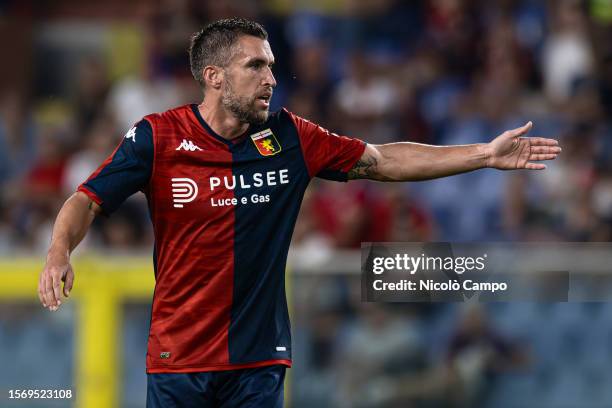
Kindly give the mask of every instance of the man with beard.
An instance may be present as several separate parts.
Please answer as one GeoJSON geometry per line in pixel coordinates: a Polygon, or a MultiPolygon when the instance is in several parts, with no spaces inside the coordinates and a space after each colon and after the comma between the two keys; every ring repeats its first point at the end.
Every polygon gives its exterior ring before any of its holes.
{"type": "Polygon", "coordinates": [[[129,130],[115,151],[66,202],[57,217],[46,264],[39,281],[39,295],[42,305],[56,311],[61,304],[62,280],[64,297],[69,295],[74,278],[69,258],[97,214],[110,214],[129,196],[141,189],[147,198],[155,235],[154,268],[156,280],[147,355],[148,390],[147,407],[223,406],[228,407],[282,407],[285,368],[291,365],[290,329],[284,286],[284,274],[289,244],[303,194],[312,176],[341,181],[356,178],[395,181],[432,179],[486,167],[505,169],[541,169],[545,166],[528,161],[554,159],[561,150],[553,139],[519,138],[529,130],[531,124],[506,132],[487,144],[442,147],[405,143],[371,146],[359,140],[338,136],[285,110],[269,114],[269,105],[276,82],[271,70],[274,58],[263,26],[242,18],[214,21],[192,37],[190,52],[191,71],[204,93],[202,104],[182,106],[159,114],[148,115],[129,130]]]}

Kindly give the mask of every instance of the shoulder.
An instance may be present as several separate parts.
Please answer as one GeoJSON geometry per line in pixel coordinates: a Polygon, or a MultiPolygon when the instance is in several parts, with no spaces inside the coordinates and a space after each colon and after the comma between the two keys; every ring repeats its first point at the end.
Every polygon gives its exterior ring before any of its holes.
{"type": "Polygon", "coordinates": [[[154,146],[153,145],[153,129],[151,123],[145,118],[143,118],[127,131],[124,136],[119,148],[120,157],[130,157],[128,156],[140,157],[148,160],[152,159],[154,146]]]}
{"type": "Polygon", "coordinates": [[[294,129],[299,134],[321,127],[319,125],[294,113],[283,107],[280,109],[270,114],[268,120],[264,126],[271,127],[276,126],[294,129]]]}
{"type": "Polygon", "coordinates": [[[313,122],[298,115],[284,107],[282,107],[278,110],[270,113],[268,119],[266,123],[290,122],[296,125],[296,126],[303,122],[309,123],[318,126],[318,125],[313,123],[313,122]]]}
{"type": "Polygon", "coordinates": [[[139,134],[145,133],[150,134],[152,133],[152,125],[150,120],[149,119],[148,121],[146,116],[139,121],[134,124],[134,126],[127,132],[135,132],[139,134]]]}
{"type": "Polygon", "coordinates": [[[186,104],[180,106],[169,109],[163,112],[153,113],[147,115],[142,119],[149,122],[153,127],[164,122],[174,122],[187,120],[192,113],[192,109],[193,104],[186,104]]]}

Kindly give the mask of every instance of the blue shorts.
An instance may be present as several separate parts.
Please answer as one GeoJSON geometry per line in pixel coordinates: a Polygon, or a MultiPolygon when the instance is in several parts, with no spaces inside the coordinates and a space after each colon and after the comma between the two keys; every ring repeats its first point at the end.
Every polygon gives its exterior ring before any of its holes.
{"type": "Polygon", "coordinates": [[[147,375],[147,408],[206,408],[210,407],[221,408],[246,407],[283,408],[283,399],[284,381],[286,368],[283,364],[263,367],[225,371],[189,373],[156,373],[147,375]]]}

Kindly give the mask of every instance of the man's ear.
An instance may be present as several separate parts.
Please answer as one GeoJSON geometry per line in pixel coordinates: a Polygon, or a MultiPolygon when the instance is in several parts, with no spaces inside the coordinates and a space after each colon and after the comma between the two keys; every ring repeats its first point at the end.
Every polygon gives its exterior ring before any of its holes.
{"type": "Polygon", "coordinates": [[[211,66],[207,66],[203,69],[202,73],[204,82],[205,82],[206,86],[215,89],[221,89],[221,84],[224,78],[224,73],[223,69],[217,66],[211,66]]]}

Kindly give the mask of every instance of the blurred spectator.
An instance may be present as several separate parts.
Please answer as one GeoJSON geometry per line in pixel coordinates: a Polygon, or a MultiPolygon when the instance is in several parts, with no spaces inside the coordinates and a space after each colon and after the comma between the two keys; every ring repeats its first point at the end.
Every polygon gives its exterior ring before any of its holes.
{"type": "Polygon", "coordinates": [[[427,208],[418,201],[415,195],[411,193],[411,190],[396,184],[390,184],[381,189],[380,194],[388,204],[389,208],[389,217],[378,217],[375,222],[382,224],[381,228],[385,231],[379,241],[400,242],[428,242],[432,240],[435,235],[435,228],[434,221],[427,208]]]}
{"type": "Polygon", "coordinates": [[[79,135],[89,131],[104,108],[104,103],[110,86],[105,64],[99,57],[91,57],[82,61],[78,69],[75,94],[73,98],[74,102],[75,119],[79,135]]]}
{"type": "Polygon", "coordinates": [[[62,183],[65,195],[73,193],[79,185],[85,181],[111,153],[113,149],[118,143],[123,132],[118,131],[112,119],[99,115],[97,120],[88,128],[88,132],[83,134],[83,138],[81,141],[82,150],[79,150],[68,159],[62,183]]]}
{"type": "Polygon", "coordinates": [[[594,57],[587,36],[587,29],[586,20],[581,6],[581,2],[577,0],[563,0],[552,3],[552,31],[547,39],[543,56],[543,64],[546,94],[556,103],[568,101],[572,94],[573,88],[577,80],[587,77],[592,73],[594,66],[594,57]]]}
{"type": "Polygon", "coordinates": [[[497,333],[490,324],[483,309],[475,305],[471,305],[464,311],[464,315],[458,323],[456,331],[451,339],[448,352],[448,363],[455,374],[458,388],[457,393],[453,395],[453,406],[466,407],[481,405],[486,403],[487,392],[491,387],[496,375],[509,371],[524,368],[527,362],[527,351],[524,345],[513,343],[508,339],[497,333]]]}
{"type": "Polygon", "coordinates": [[[15,226],[22,236],[25,244],[31,249],[39,249],[47,245],[50,235],[53,217],[57,214],[64,199],[63,181],[66,167],[67,151],[66,147],[67,137],[65,130],[50,127],[46,127],[41,131],[38,154],[33,164],[24,176],[19,190],[13,191],[14,195],[13,209],[15,226]]]}
{"type": "Polygon", "coordinates": [[[160,112],[185,102],[180,99],[179,91],[174,80],[163,78],[149,78],[145,75],[140,76],[128,77],[115,84],[111,90],[108,100],[108,108],[117,120],[120,127],[126,131],[144,116],[153,112],[160,112]]]}
{"type": "Polygon", "coordinates": [[[356,52],[350,57],[347,76],[338,85],[334,92],[334,103],[340,116],[338,120],[341,125],[341,130],[344,134],[355,135],[370,143],[386,143],[398,140],[396,121],[391,120],[396,115],[400,96],[396,90],[396,86],[387,76],[377,73],[377,68],[366,55],[356,52]]]}
{"type": "Polygon", "coordinates": [[[29,167],[33,162],[38,150],[38,145],[34,123],[31,117],[32,113],[27,105],[23,93],[15,89],[5,89],[0,95],[0,184],[4,186],[10,182],[18,180],[27,172],[29,167]]]}
{"type": "Polygon", "coordinates": [[[335,248],[358,248],[361,242],[387,241],[391,234],[391,204],[386,196],[380,193],[378,188],[362,183],[354,182],[349,184],[335,183],[322,183],[314,191],[311,203],[314,213],[314,219],[318,230],[330,239],[335,248]]]}
{"type": "Polygon", "coordinates": [[[441,399],[439,395],[445,392],[451,380],[445,367],[437,367],[426,359],[426,345],[423,336],[424,330],[416,307],[401,307],[395,304],[386,305],[367,303],[359,307],[357,321],[348,334],[339,360],[340,384],[335,405],[342,407],[428,407],[433,402],[441,399]]]}

